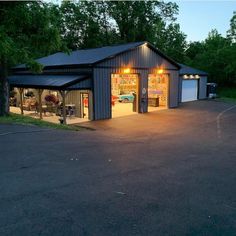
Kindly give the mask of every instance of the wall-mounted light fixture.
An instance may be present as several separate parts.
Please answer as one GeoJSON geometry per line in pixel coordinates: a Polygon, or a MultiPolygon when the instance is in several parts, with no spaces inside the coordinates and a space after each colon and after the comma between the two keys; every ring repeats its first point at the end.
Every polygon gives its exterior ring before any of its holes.
{"type": "Polygon", "coordinates": [[[163,74],[164,70],[162,69],[158,69],[157,72],[159,74],[163,74]]]}
{"type": "Polygon", "coordinates": [[[130,73],[130,68],[124,68],[123,73],[127,74],[130,73]]]}

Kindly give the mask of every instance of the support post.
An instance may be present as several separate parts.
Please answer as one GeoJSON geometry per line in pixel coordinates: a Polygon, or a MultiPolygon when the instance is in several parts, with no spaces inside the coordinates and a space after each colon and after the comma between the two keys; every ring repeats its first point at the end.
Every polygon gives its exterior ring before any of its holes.
{"type": "Polygon", "coordinates": [[[63,120],[63,124],[66,124],[66,109],[65,104],[66,92],[63,90],[60,91],[62,98],[62,112],[63,120]]]}
{"type": "Polygon", "coordinates": [[[43,89],[38,89],[38,93],[39,105],[39,111],[40,119],[42,119],[42,97],[43,89]]]}
{"type": "Polygon", "coordinates": [[[20,105],[21,115],[23,115],[24,114],[23,109],[23,94],[24,88],[18,88],[20,95],[20,105]]]}

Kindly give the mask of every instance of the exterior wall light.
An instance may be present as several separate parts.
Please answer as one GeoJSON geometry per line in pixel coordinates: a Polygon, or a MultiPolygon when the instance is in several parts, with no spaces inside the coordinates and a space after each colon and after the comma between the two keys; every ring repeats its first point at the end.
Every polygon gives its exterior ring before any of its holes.
{"type": "Polygon", "coordinates": [[[192,79],[195,77],[192,75],[190,75],[189,78],[192,79]]]}
{"type": "Polygon", "coordinates": [[[184,79],[188,79],[189,78],[188,75],[184,75],[183,77],[184,79]]]}
{"type": "Polygon", "coordinates": [[[163,74],[164,70],[162,69],[158,69],[157,72],[159,74],[163,74]]]}
{"type": "Polygon", "coordinates": [[[198,79],[201,77],[199,75],[195,75],[195,78],[198,79]]]}
{"type": "Polygon", "coordinates": [[[130,72],[130,68],[126,68],[122,71],[126,74],[129,74],[130,72]]]}

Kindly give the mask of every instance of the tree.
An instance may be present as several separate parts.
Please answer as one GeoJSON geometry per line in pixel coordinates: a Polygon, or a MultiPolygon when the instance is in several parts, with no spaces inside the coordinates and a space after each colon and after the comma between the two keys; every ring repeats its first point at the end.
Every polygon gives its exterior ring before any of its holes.
{"type": "Polygon", "coordinates": [[[226,38],[222,37],[222,35],[218,33],[215,29],[210,32],[208,36],[203,42],[199,42],[191,43],[186,51],[186,55],[188,58],[188,64],[192,66],[203,70],[209,72],[209,80],[217,83],[221,85],[229,85],[233,83],[232,76],[232,71],[234,60],[232,56],[235,55],[232,51],[231,42],[226,38]]]}
{"type": "Polygon", "coordinates": [[[190,42],[187,46],[186,50],[185,51],[185,63],[187,64],[191,64],[191,61],[194,61],[198,55],[204,53],[204,46],[203,44],[205,43],[196,41],[194,42],[190,42]]]}
{"type": "Polygon", "coordinates": [[[75,50],[81,48],[86,48],[97,47],[114,43],[116,43],[118,38],[117,33],[113,24],[108,14],[108,6],[105,1],[83,1],[75,2],[63,1],[60,8],[56,9],[58,15],[60,15],[58,18],[58,23],[63,40],[65,41],[68,48],[75,50]]]}
{"type": "Polygon", "coordinates": [[[164,22],[162,27],[157,27],[155,34],[154,45],[158,48],[164,52],[171,58],[179,62],[180,62],[184,61],[185,55],[185,50],[187,46],[186,37],[186,35],[182,32],[181,32],[179,24],[175,23],[170,23],[172,24],[166,25],[164,22]]]}
{"type": "Polygon", "coordinates": [[[33,71],[39,71],[43,68],[32,59],[47,55],[58,50],[62,46],[58,29],[53,24],[48,5],[39,1],[33,2],[2,2],[0,5],[0,20],[1,24],[0,29],[0,116],[8,114],[9,110],[8,101],[8,89],[7,77],[9,73],[9,69],[14,65],[18,63],[27,62],[27,64],[33,71]]]}
{"type": "Polygon", "coordinates": [[[144,41],[142,40],[154,41],[154,37],[156,28],[155,25],[161,25],[161,22],[165,21],[169,21],[171,22],[175,20],[175,16],[178,11],[178,6],[174,3],[168,3],[160,1],[146,1],[113,1],[107,2],[108,6],[108,14],[116,23],[121,41],[123,42],[144,41]]]}
{"type": "Polygon", "coordinates": [[[231,41],[232,43],[236,43],[236,11],[234,11],[233,14],[233,16],[230,21],[230,28],[227,32],[227,36],[231,41]]]}

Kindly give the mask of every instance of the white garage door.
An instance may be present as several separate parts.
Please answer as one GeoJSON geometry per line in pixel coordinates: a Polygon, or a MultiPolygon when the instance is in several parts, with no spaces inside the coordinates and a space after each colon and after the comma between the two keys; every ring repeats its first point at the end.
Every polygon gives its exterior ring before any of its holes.
{"type": "Polygon", "coordinates": [[[182,102],[192,101],[197,100],[198,90],[198,80],[194,79],[196,80],[182,80],[182,102]]]}

